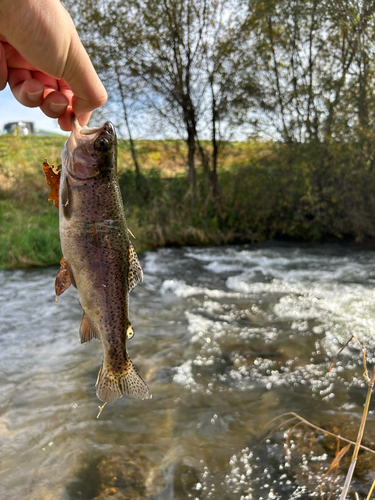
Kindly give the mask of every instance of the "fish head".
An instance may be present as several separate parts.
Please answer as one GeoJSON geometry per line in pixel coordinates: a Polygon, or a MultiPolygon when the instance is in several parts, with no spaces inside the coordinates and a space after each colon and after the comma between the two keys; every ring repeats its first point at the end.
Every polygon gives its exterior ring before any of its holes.
{"type": "Polygon", "coordinates": [[[74,117],[72,132],[62,151],[62,164],[71,178],[78,181],[96,178],[105,178],[116,174],[117,164],[117,140],[115,128],[111,122],[107,121],[101,127],[97,128],[80,127],[78,120],[74,117]]]}

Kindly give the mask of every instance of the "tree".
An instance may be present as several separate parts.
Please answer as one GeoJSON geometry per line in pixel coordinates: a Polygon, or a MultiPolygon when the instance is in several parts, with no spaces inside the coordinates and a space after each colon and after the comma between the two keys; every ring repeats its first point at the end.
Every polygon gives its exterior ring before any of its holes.
{"type": "Polygon", "coordinates": [[[97,0],[79,0],[78,3],[67,4],[75,17],[79,31],[97,69],[110,91],[110,101],[121,103],[124,118],[132,143],[127,109],[136,103],[150,114],[157,114],[159,120],[185,139],[188,148],[187,161],[191,184],[195,181],[195,163],[197,153],[205,170],[209,172],[211,163],[210,180],[215,194],[217,190],[217,160],[221,135],[220,124],[225,122],[228,128],[230,111],[232,86],[228,60],[238,48],[235,25],[237,21],[231,12],[236,12],[236,2],[232,0],[116,0],[110,3],[97,0]],[[212,156],[202,144],[202,139],[210,131],[212,145],[212,156]]]}
{"type": "MultiPolygon", "coordinates": [[[[195,164],[196,142],[198,134],[198,124],[201,114],[201,105],[204,93],[204,86],[201,69],[203,61],[204,36],[208,25],[208,0],[202,0],[144,0],[134,0],[134,6],[137,12],[138,21],[142,28],[142,34],[139,46],[128,61],[132,75],[141,82],[144,97],[152,108],[179,134],[184,130],[188,151],[188,157],[189,179],[192,184],[195,180],[195,164]]],[[[123,32],[118,32],[116,36],[121,37],[123,32]]]]}
{"type": "MultiPolygon", "coordinates": [[[[131,117],[140,109],[137,93],[137,83],[130,73],[126,63],[130,56],[124,57],[133,47],[129,42],[124,44],[122,39],[116,38],[117,26],[119,19],[118,5],[103,1],[80,0],[76,1],[66,0],[64,3],[75,21],[82,40],[96,68],[108,91],[111,113],[122,117],[129,139],[131,153],[137,176],[141,173],[135,145],[132,135],[131,117]]],[[[127,16],[121,16],[121,21],[129,23],[128,29],[133,27],[130,22],[131,18],[127,16]]],[[[123,24],[124,30],[128,27],[123,24]]]]}
{"type": "Polygon", "coordinates": [[[213,191],[217,194],[217,166],[220,147],[232,132],[274,138],[288,143],[341,140],[366,135],[374,123],[375,111],[372,96],[375,84],[374,58],[375,4],[369,0],[288,0],[112,0],[66,0],[85,44],[99,72],[110,91],[110,102],[119,104],[130,138],[136,170],[137,164],[131,130],[135,110],[145,120],[157,115],[160,125],[166,126],[187,142],[187,160],[190,182],[194,183],[197,156],[209,175],[213,191]],[[207,147],[202,139],[211,138],[211,147],[207,147]]]}
{"type": "MultiPolygon", "coordinates": [[[[343,122],[352,130],[353,121],[350,117],[352,107],[361,104],[361,121],[366,120],[368,99],[365,98],[369,72],[368,62],[369,42],[365,50],[360,49],[369,38],[374,11],[374,3],[369,1],[359,2],[339,0],[308,0],[304,3],[297,0],[253,0],[247,4],[248,11],[246,26],[248,41],[244,40],[248,55],[243,63],[241,80],[246,81],[246,74],[256,75],[262,89],[258,101],[245,109],[259,113],[260,128],[265,134],[280,138],[286,142],[302,142],[320,140],[330,140],[344,134],[343,122]]],[[[243,99],[238,99],[238,104],[243,105],[243,99]]]]}

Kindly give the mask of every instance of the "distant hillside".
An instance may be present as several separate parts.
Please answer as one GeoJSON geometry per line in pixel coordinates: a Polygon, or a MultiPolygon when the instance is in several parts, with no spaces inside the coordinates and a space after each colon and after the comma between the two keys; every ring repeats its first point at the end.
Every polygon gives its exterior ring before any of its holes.
{"type": "MultiPolygon", "coordinates": [[[[375,174],[372,161],[372,149],[365,143],[324,144],[320,143],[307,145],[252,142],[242,143],[227,143],[219,159],[219,194],[213,197],[207,176],[201,167],[194,189],[187,180],[186,147],[183,141],[136,141],[142,175],[136,177],[127,141],[119,141],[119,179],[129,227],[136,237],[134,244],[138,252],[166,245],[216,245],[237,242],[261,241],[272,238],[290,239],[302,241],[320,241],[333,238],[360,241],[375,237],[375,174]]],[[[44,159],[55,165],[60,163],[60,155],[65,137],[26,137],[0,136],[0,267],[57,264],[61,258],[58,231],[58,212],[51,202],[47,201],[49,190],[45,182],[42,166],[44,159]]]]}

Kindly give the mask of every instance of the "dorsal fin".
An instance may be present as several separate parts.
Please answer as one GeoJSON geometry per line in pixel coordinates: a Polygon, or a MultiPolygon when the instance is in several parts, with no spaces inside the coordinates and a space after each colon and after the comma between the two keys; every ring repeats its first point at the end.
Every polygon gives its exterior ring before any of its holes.
{"type": "Polygon", "coordinates": [[[135,287],[137,285],[143,281],[143,272],[133,245],[129,241],[128,270],[128,289],[130,293],[135,287]]]}

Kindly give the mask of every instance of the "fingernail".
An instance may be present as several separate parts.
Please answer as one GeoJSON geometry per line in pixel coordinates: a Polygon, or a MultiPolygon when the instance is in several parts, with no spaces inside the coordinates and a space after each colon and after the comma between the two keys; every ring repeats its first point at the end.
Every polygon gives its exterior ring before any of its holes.
{"type": "Polygon", "coordinates": [[[31,93],[33,92],[26,92],[29,99],[33,102],[38,102],[40,99],[42,95],[44,90],[43,89],[37,92],[31,93]]]}
{"type": "Polygon", "coordinates": [[[55,103],[51,102],[49,106],[52,111],[58,113],[64,111],[65,108],[66,110],[67,104],[68,103],[55,103]]]}

